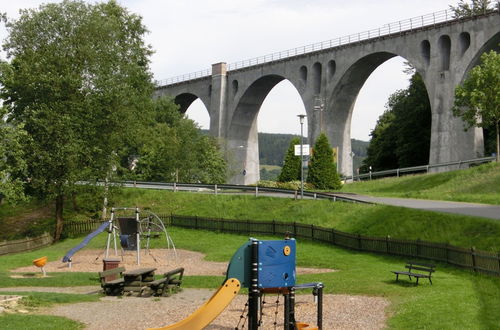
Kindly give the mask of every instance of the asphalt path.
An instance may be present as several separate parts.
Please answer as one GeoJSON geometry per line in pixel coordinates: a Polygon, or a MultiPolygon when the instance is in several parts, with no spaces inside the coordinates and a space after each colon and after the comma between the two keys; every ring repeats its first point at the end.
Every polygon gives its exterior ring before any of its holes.
{"type": "Polygon", "coordinates": [[[396,198],[380,197],[352,194],[344,194],[340,193],[335,195],[342,197],[347,197],[355,200],[373,203],[418,209],[432,211],[466,215],[500,220],[500,206],[496,205],[469,203],[428,200],[416,199],[396,198]]]}

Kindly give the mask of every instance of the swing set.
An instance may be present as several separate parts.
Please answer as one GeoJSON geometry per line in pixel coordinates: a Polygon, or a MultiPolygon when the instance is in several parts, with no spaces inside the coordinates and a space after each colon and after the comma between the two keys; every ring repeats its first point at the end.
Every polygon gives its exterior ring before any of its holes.
{"type": "Polygon", "coordinates": [[[157,262],[150,250],[151,239],[152,237],[164,235],[167,243],[167,250],[172,248],[175,258],[177,258],[177,254],[174,243],[164,223],[155,213],[145,210],[141,210],[137,207],[133,208],[119,207],[111,209],[110,219],[102,224],[99,228],[90,234],[79,244],[70,250],[62,259],[63,262],[68,262],[68,266],[71,268],[72,259],[74,254],[85,246],[96,236],[104,231],[108,234],[107,238],[104,258],[108,258],[110,253],[111,241],[113,241],[114,256],[118,256],[118,240],[120,243],[122,261],[123,259],[124,251],[136,251],[136,263],[140,266],[141,258],[141,248],[157,262]],[[117,212],[126,213],[121,217],[117,217],[117,212]],[[133,212],[133,216],[129,214],[133,212]]]}

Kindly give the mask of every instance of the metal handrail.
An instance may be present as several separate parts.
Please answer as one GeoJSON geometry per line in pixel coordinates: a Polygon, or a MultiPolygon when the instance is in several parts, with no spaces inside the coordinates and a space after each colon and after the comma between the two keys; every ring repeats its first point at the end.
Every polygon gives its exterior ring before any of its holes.
{"type": "MultiPolygon", "coordinates": [[[[476,164],[494,161],[497,158],[493,157],[482,157],[473,159],[450,162],[435,164],[431,164],[411,167],[395,169],[379,171],[367,173],[357,175],[353,175],[355,179],[370,179],[374,177],[380,176],[395,175],[399,176],[400,173],[404,173],[427,172],[432,168],[437,168],[442,167],[459,165],[476,164]]],[[[345,176],[341,179],[346,180],[352,180],[353,176],[345,176]]]]}
{"type": "MultiPolygon", "coordinates": [[[[236,190],[260,193],[276,193],[285,194],[298,197],[298,190],[293,190],[289,189],[242,185],[226,184],[214,184],[192,183],[153,182],[138,181],[115,181],[110,184],[119,185],[126,187],[148,188],[155,189],[150,187],[157,187],[160,189],[168,189],[175,190],[179,188],[201,188],[213,190],[215,193],[220,190],[236,190]]],[[[317,199],[325,199],[333,201],[337,201],[372,204],[371,203],[353,199],[343,196],[339,196],[333,193],[327,193],[311,191],[304,191],[304,196],[305,196],[317,199]]],[[[103,184],[103,181],[98,181],[97,184],[103,184]]],[[[85,184],[88,182],[78,182],[81,184],[85,184]]]]}
{"type": "MultiPolygon", "coordinates": [[[[349,35],[328,40],[286,50],[228,64],[227,67],[228,71],[237,70],[266,63],[283,60],[284,59],[333,48],[356,43],[363,41],[410,31],[442,23],[458,20],[452,10],[443,10],[428,14],[386,24],[378,28],[349,35]]],[[[211,69],[207,69],[162,80],[156,82],[158,86],[163,86],[178,83],[189,80],[205,77],[211,75],[211,69]]]]}

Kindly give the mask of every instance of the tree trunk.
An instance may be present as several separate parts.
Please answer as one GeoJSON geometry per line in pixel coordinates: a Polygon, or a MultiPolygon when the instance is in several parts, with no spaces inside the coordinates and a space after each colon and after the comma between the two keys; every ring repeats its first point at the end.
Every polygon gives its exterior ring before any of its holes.
{"type": "Polygon", "coordinates": [[[56,223],[54,237],[54,242],[55,242],[59,241],[63,230],[63,211],[64,199],[64,195],[61,194],[56,197],[56,223]]]}
{"type": "Polygon", "coordinates": [[[496,124],[496,162],[500,162],[500,136],[499,125],[499,121],[497,121],[496,124]]]}
{"type": "Polygon", "coordinates": [[[103,206],[101,217],[102,220],[105,220],[107,215],[108,198],[109,184],[109,174],[105,179],[104,193],[103,206]]]}

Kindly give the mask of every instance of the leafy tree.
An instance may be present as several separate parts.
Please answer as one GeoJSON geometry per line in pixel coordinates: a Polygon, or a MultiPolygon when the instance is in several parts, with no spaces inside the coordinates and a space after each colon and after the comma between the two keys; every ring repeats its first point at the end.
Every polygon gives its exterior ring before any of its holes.
{"type": "Polygon", "coordinates": [[[319,189],[340,189],[342,186],[333,157],[333,152],[331,147],[325,134],[323,132],[315,142],[313,154],[311,158],[307,180],[307,182],[312,184],[319,189]]]}
{"type": "Polygon", "coordinates": [[[481,127],[494,126],[496,131],[496,161],[500,162],[500,134],[499,130],[500,114],[500,54],[492,50],[491,52],[485,53],[481,56],[481,64],[473,68],[469,73],[462,85],[458,86],[455,91],[455,102],[453,110],[453,114],[462,118],[465,121],[467,129],[473,126],[481,127]]]}
{"type": "Polygon", "coordinates": [[[396,132],[394,128],[394,113],[388,108],[378,119],[375,127],[370,134],[371,138],[367,151],[368,156],[364,161],[363,171],[366,172],[368,167],[372,166],[373,171],[396,168],[398,164],[397,157],[395,151],[397,146],[396,141],[396,132]]]}
{"type": "Polygon", "coordinates": [[[226,163],[217,142],[214,138],[204,135],[194,122],[180,114],[176,105],[167,97],[154,100],[156,120],[144,133],[145,139],[144,144],[138,151],[139,159],[137,163],[136,175],[143,180],[179,182],[223,183],[226,179],[226,163]]]}
{"type": "Polygon", "coordinates": [[[79,180],[106,176],[110,172],[126,141],[132,139],[140,130],[138,126],[151,120],[148,115],[150,96],[153,90],[149,68],[149,57],[153,51],[143,41],[146,30],[140,17],[130,13],[113,1],[92,5],[79,1],[67,1],[45,4],[36,9],[23,10],[18,20],[6,22],[6,26],[9,34],[3,46],[10,61],[2,65],[0,75],[1,95],[9,112],[9,120],[15,124],[22,124],[29,137],[25,145],[30,186],[43,198],[56,199],[56,221],[55,240],[59,240],[63,227],[63,209],[65,196],[74,192],[74,183],[79,180]]]}
{"type": "MultiPolygon", "coordinates": [[[[485,14],[485,13],[493,11],[491,7],[491,0],[473,0],[469,3],[470,1],[460,0],[457,6],[449,6],[452,12],[454,13],[454,17],[458,18],[463,17],[469,17],[471,16],[485,14]]],[[[497,0],[496,7],[498,10],[500,4],[497,0]]]]}
{"type": "Polygon", "coordinates": [[[389,105],[392,109],[395,115],[394,124],[396,131],[396,147],[395,151],[399,167],[407,167],[427,164],[429,160],[431,126],[432,122],[431,108],[426,88],[422,78],[418,73],[414,73],[410,79],[409,87],[400,93],[396,93],[397,96],[389,101],[389,105]]]}
{"type": "Polygon", "coordinates": [[[26,163],[24,159],[24,154],[22,146],[22,139],[26,137],[26,132],[19,126],[8,124],[3,120],[5,113],[5,109],[0,107],[0,204],[4,199],[10,202],[16,202],[24,199],[24,182],[26,167],[26,163]]]}
{"type": "Polygon", "coordinates": [[[290,142],[285,158],[283,166],[281,171],[278,177],[278,182],[288,182],[296,180],[300,180],[301,174],[301,161],[300,156],[295,156],[294,151],[295,149],[295,145],[300,145],[300,138],[294,137],[290,142]]]}
{"type": "Polygon", "coordinates": [[[371,134],[371,140],[368,149],[368,156],[364,161],[363,171],[366,172],[368,166],[372,166],[373,170],[382,170],[421,165],[427,163],[429,159],[431,120],[431,113],[429,100],[425,85],[419,73],[414,73],[410,79],[409,88],[398,91],[391,95],[386,106],[386,111],[380,116],[374,129],[371,134]]]}

